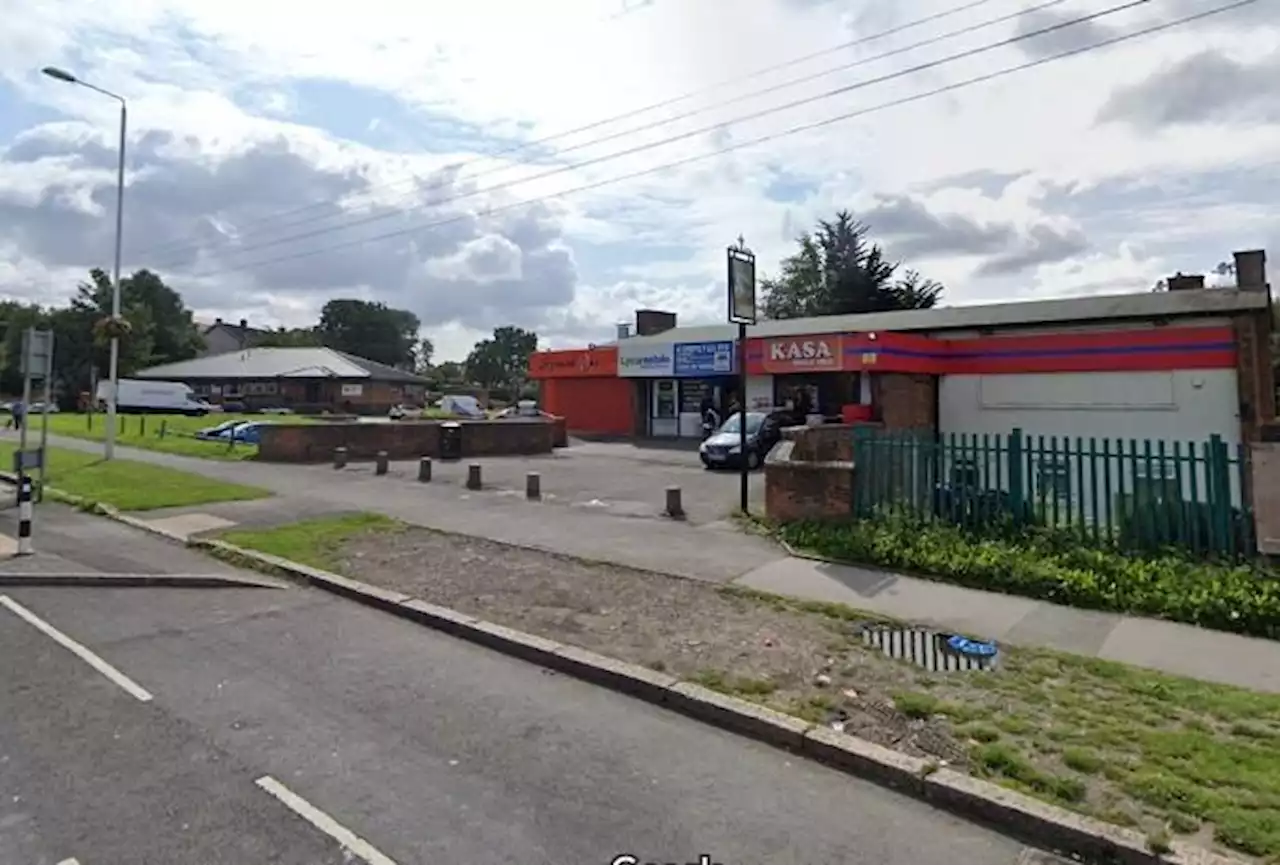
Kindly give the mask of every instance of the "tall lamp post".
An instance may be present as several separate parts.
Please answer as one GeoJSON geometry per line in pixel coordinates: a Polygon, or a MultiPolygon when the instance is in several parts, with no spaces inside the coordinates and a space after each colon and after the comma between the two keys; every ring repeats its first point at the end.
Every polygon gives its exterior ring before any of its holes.
{"type": "Polygon", "coordinates": [[[43,68],[42,73],[59,81],[84,87],[116,100],[120,106],[120,112],[114,254],[112,277],[112,304],[111,315],[113,325],[110,338],[109,380],[110,384],[107,407],[107,421],[104,440],[104,459],[109,460],[113,458],[117,428],[117,406],[119,351],[119,334],[116,325],[121,315],[121,268],[123,229],[123,209],[125,178],[127,117],[127,104],[125,99],[119,95],[84,81],[62,69],[52,66],[43,68]]]}
{"type": "Polygon", "coordinates": [[[749,513],[749,473],[747,455],[747,419],[748,405],[747,396],[746,345],[748,325],[755,325],[757,320],[757,303],[754,253],[746,247],[744,238],[740,234],[736,245],[727,247],[727,269],[728,321],[738,325],[736,352],[738,378],[740,450],[741,459],[740,480],[740,508],[744,515],[749,513]]]}

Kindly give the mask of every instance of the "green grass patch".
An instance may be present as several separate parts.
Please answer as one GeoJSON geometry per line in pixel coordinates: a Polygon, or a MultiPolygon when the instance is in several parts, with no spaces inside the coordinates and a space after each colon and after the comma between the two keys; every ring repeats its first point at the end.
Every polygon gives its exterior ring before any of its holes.
{"type": "MultiPolygon", "coordinates": [[[[293,416],[251,415],[212,413],[201,418],[175,414],[119,415],[117,419],[117,445],[214,460],[237,461],[255,458],[259,449],[254,444],[203,441],[194,437],[196,432],[230,420],[240,420],[287,423],[309,423],[309,419],[293,416]]],[[[105,414],[68,414],[49,415],[49,434],[101,442],[105,436],[107,420],[105,414]]],[[[38,431],[41,419],[37,416],[30,421],[32,431],[38,431]]]]}
{"type": "Polygon", "coordinates": [[[941,581],[1084,608],[1163,618],[1209,628],[1271,638],[1280,638],[1280,580],[1249,565],[1194,561],[1176,554],[1141,559],[1110,550],[1069,543],[1052,533],[1034,530],[1017,537],[975,537],[952,525],[887,517],[839,524],[797,523],[780,526],[777,533],[791,545],[834,559],[904,570],[941,581]]]}
{"type": "MultiPolygon", "coordinates": [[[[947,724],[958,741],[970,745],[969,769],[975,774],[1063,806],[1153,834],[1197,835],[1207,825],[1218,845],[1253,855],[1280,858],[1280,695],[1193,680],[1094,658],[1005,646],[1000,666],[987,672],[938,676],[870,653],[864,656],[896,668],[900,686],[889,691],[895,708],[909,718],[947,724]]],[[[856,610],[811,607],[781,596],[733,591],[733,597],[801,615],[820,615],[839,629],[860,618],[856,610]]],[[[805,719],[823,724],[831,697],[818,693],[795,698],[785,709],[805,719]]],[[[847,651],[861,651],[854,640],[847,651]]],[[[860,691],[856,677],[847,684],[860,691]]]]}
{"type": "Polygon", "coordinates": [[[267,529],[238,529],[220,533],[219,538],[233,545],[254,550],[326,570],[338,570],[342,545],[357,537],[374,533],[386,533],[404,531],[405,524],[376,513],[357,513],[302,521],[267,529]]]}
{"type": "MultiPolygon", "coordinates": [[[[110,505],[122,511],[137,511],[264,498],[272,495],[268,490],[216,480],[156,465],[119,459],[104,461],[96,454],[50,447],[47,452],[46,485],[89,504],[100,503],[110,505]]],[[[17,441],[2,441],[0,445],[0,464],[8,471],[12,466],[12,456],[17,447],[17,441]]]]}

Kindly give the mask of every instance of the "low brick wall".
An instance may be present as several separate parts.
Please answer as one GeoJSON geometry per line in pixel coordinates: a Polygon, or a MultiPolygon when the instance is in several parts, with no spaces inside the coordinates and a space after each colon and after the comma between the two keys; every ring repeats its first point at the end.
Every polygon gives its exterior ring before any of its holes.
{"type": "Polygon", "coordinates": [[[784,440],[773,448],[765,462],[766,514],[771,519],[783,522],[848,519],[852,513],[854,465],[851,459],[852,447],[852,428],[847,425],[825,425],[811,428],[798,427],[784,430],[784,440]]]}
{"type": "MultiPolygon", "coordinates": [[[[410,459],[424,456],[439,457],[442,421],[399,421],[384,423],[357,423],[275,424],[262,429],[258,457],[260,461],[297,463],[329,461],[335,448],[346,447],[350,461],[372,460],[378,452],[385,451],[391,459],[410,459]]],[[[555,441],[555,423],[541,419],[510,419],[497,421],[460,421],[463,458],[551,453],[555,441]]]]}

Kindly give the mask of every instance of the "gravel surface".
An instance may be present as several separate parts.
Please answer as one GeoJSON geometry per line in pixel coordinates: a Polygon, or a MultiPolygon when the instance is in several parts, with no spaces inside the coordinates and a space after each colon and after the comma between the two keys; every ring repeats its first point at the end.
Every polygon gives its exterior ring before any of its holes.
{"type": "Polygon", "coordinates": [[[498,623],[656,669],[767,704],[913,754],[963,763],[965,752],[939,721],[910,719],[892,707],[892,693],[927,686],[928,674],[863,647],[858,621],[799,612],[692,580],[579,560],[467,537],[415,529],[362,537],[347,542],[341,553],[342,569],[351,576],[498,623]]]}

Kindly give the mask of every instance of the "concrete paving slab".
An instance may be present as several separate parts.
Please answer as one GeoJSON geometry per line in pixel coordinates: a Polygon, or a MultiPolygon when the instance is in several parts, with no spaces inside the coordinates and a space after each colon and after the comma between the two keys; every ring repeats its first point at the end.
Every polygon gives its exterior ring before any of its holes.
{"type": "Polygon", "coordinates": [[[930,624],[980,636],[1002,638],[1033,610],[1037,602],[1027,599],[971,591],[948,585],[909,578],[886,572],[796,558],[786,558],[760,567],[735,580],[733,584],[768,592],[845,605],[923,624],[930,624]]]}
{"type": "Polygon", "coordinates": [[[16,538],[6,535],[0,535],[0,557],[7,557],[15,555],[17,551],[17,543],[16,538]]]}
{"type": "Polygon", "coordinates": [[[1215,681],[1261,691],[1280,692],[1280,642],[1230,634],[1176,623],[1124,616],[1097,653],[1102,658],[1165,671],[1204,680],[1215,681]]]}
{"type": "Polygon", "coordinates": [[[1121,616],[1109,613],[1083,610],[1037,602],[1032,610],[1002,636],[1007,642],[1017,645],[1039,646],[1077,654],[1097,655],[1109,637],[1123,620],[1121,616]]]}
{"type": "Polygon", "coordinates": [[[155,528],[188,538],[202,533],[226,529],[237,525],[234,521],[206,513],[198,512],[144,521],[155,528]]]}

